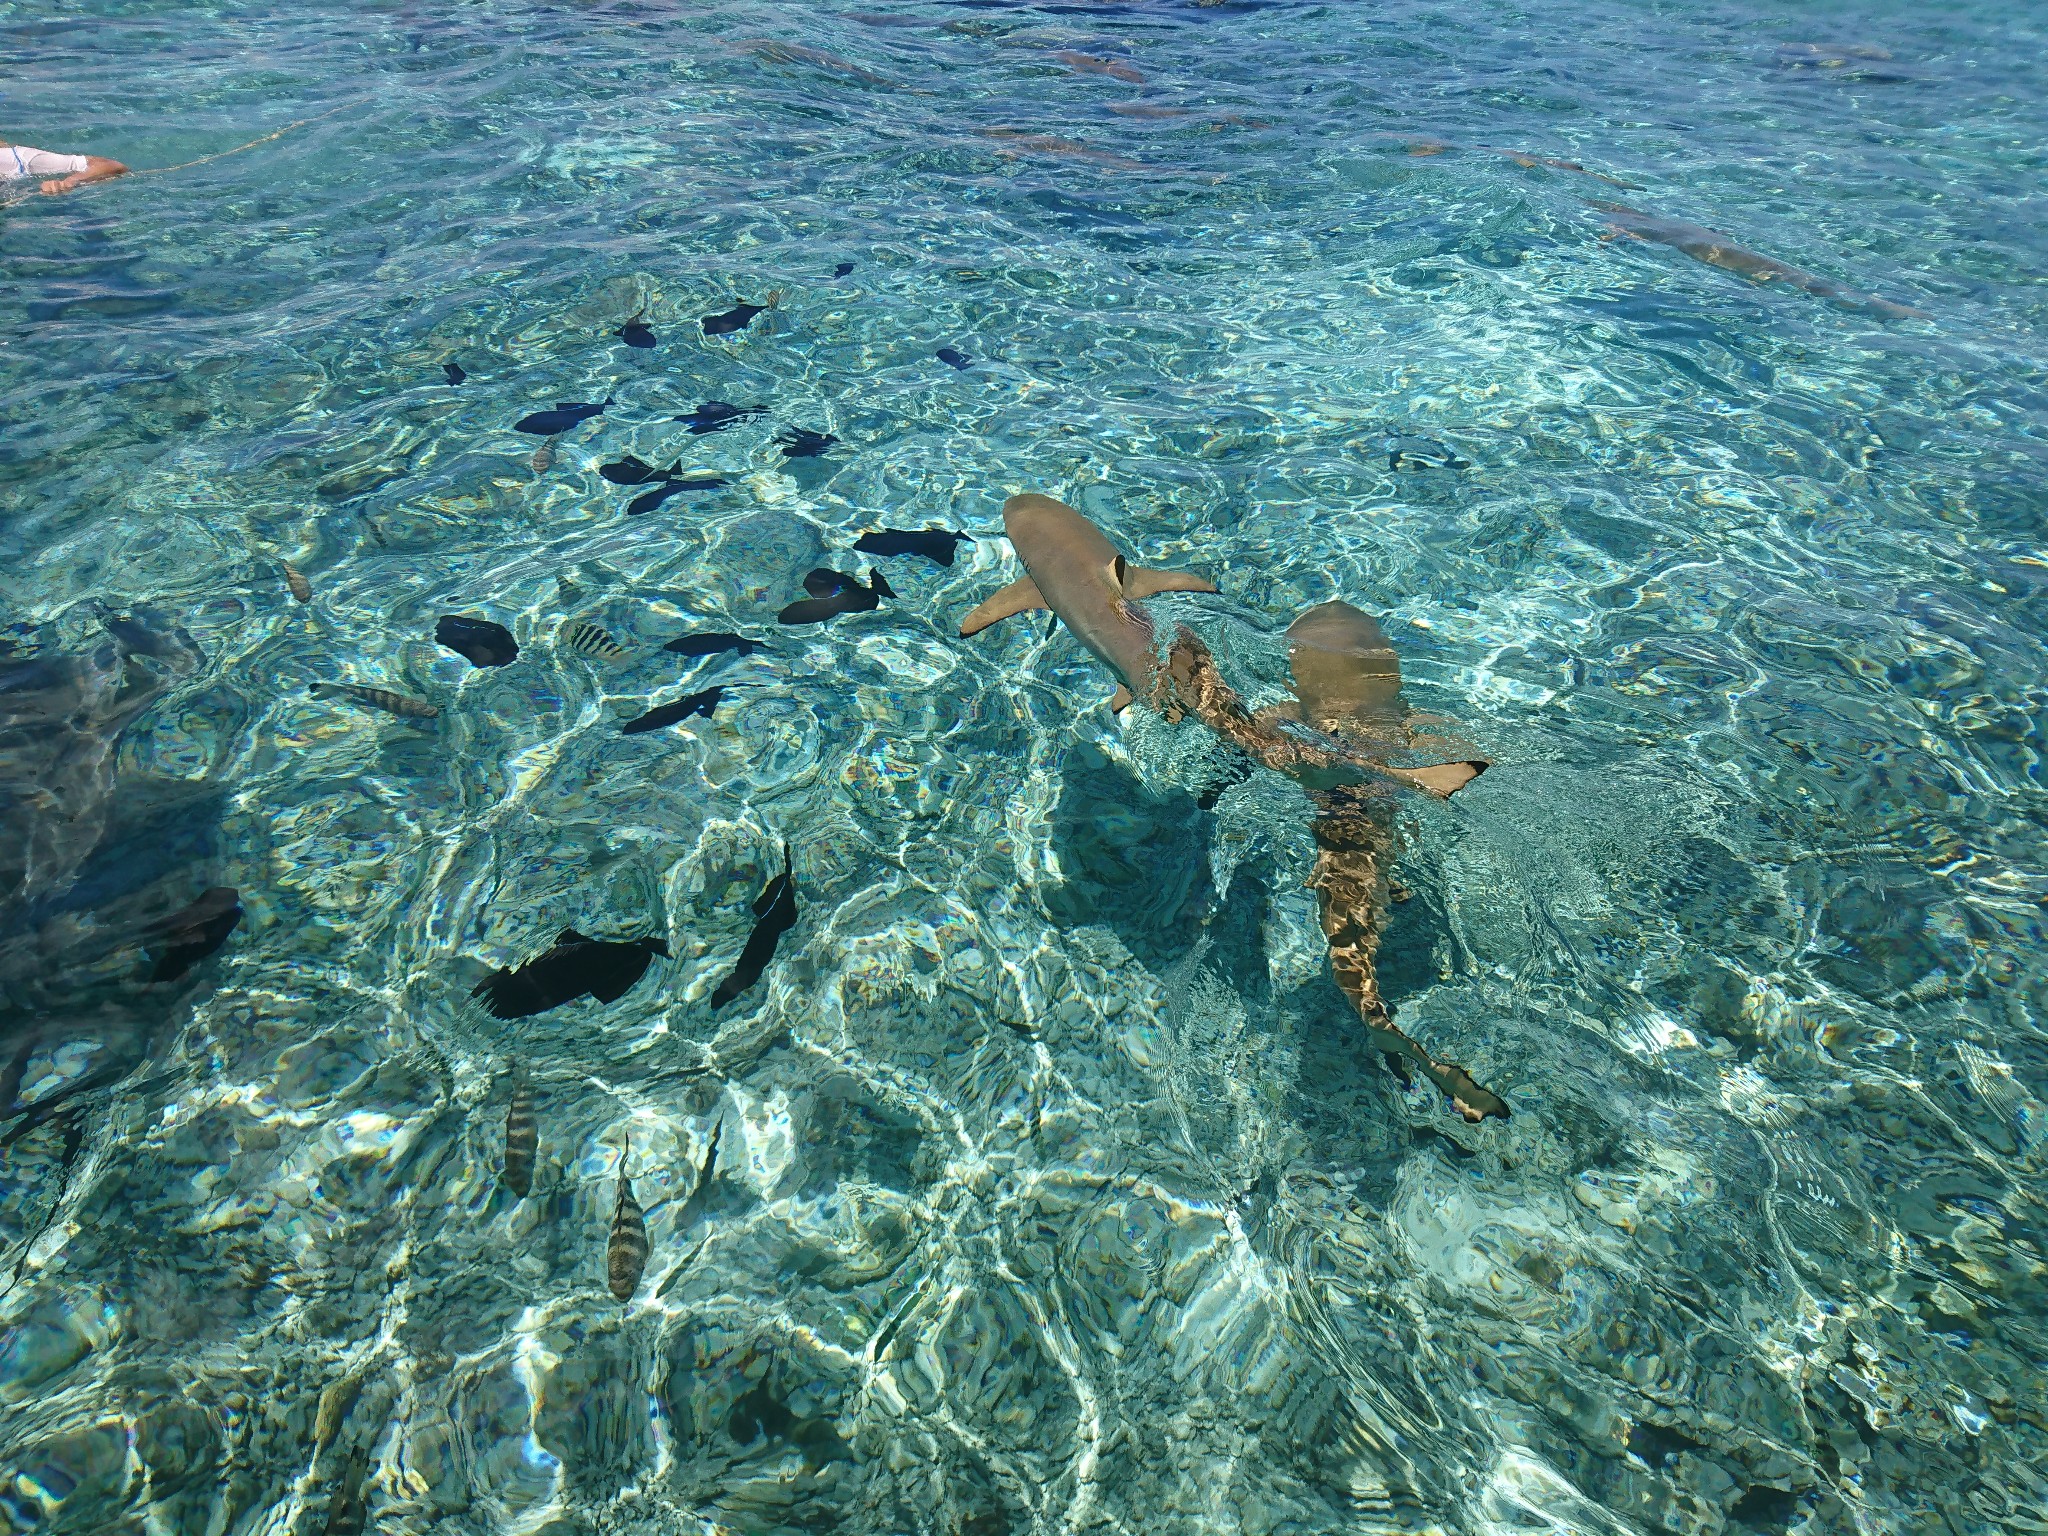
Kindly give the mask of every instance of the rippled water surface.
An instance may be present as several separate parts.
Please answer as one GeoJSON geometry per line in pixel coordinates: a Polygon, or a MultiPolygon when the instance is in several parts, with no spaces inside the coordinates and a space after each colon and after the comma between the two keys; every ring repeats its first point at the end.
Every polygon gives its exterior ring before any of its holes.
{"type": "Polygon", "coordinates": [[[2042,786],[2048,584],[2041,11],[2019,6],[1284,4],[412,4],[187,7],[137,0],[70,10],[0,2],[7,137],[169,167],[305,122],[225,159],[0,209],[0,1089],[0,1532],[230,1532],[2029,1532],[2048,1506],[2042,786]],[[1224,595],[1168,598],[1255,705],[1282,696],[1285,624],[1332,597],[1382,617],[1418,707],[1453,721],[1496,765],[1452,803],[1406,803],[1380,980],[1403,1028],[1507,1098],[1513,1116],[1468,1126],[1427,1082],[1391,1075],[1330,975],[1304,791],[1142,708],[1111,717],[1105,667],[1027,615],[962,641],[961,615],[1019,569],[999,509],[1025,489],[1072,502],[1143,563],[1203,571],[1224,595]],[[500,1022],[469,992],[564,930],[667,944],[626,996],[500,1022]],[[148,981],[167,917],[213,886],[240,892],[241,926],[180,979],[148,981]],[[896,598],[811,629],[774,623],[810,568],[881,569],[896,598]],[[758,985],[715,1008],[787,845],[799,911],[758,985]],[[606,1290],[606,1236],[624,1160],[653,1248],[630,1304],[606,1290]],[[638,516],[597,467],[628,455],[722,478],[638,516]],[[980,534],[951,566],[851,552],[862,531],[933,525],[980,534]],[[518,661],[480,670],[433,640],[449,612],[507,625],[518,661]],[[502,1181],[508,1100],[524,1074],[540,1145],[525,1199],[502,1181]],[[716,713],[630,736],[621,722],[716,682],[716,713]],[[413,720],[307,691],[334,679],[436,704],[413,720]],[[769,642],[698,662],[658,647],[707,628],[769,642]],[[1661,219],[1796,268],[1756,281],[1661,219]],[[512,429],[528,411],[611,400],[551,440],[512,429]],[[710,400],[767,408],[716,434],[674,420],[710,400]],[[780,303],[725,337],[697,321],[777,291],[780,303]],[[838,438],[815,458],[781,452],[797,428],[838,438]],[[567,644],[579,622],[616,640],[612,659],[567,644]]]}

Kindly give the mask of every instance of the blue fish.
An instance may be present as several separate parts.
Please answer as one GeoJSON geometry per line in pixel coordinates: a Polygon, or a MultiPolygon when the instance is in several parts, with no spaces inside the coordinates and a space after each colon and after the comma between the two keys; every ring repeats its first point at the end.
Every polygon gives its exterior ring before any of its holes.
{"type": "Polygon", "coordinates": [[[693,435],[702,435],[722,431],[736,424],[747,416],[765,414],[765,408],[733,406],[725,401],[707,401],[691,413],[672,418],[677,421],[687,423],[693,435]]]}
{"type": "Polygon", "coordinates": [[[744,657],[764,648],[763,643],[729,632],[709,632],[679,638],[666,643],[662,649],[684,656],[701,657],[729,651],[744,657]]]}
{"type": "Polygon", "coordinates": [[[965,370],[971,367],[974,360],[956,349],[948,346],[938,348],[934,355],[939,360],[956,369],[965,370]]]}
{"type": "Polygon", "coordinates": [[[637,318],[628,321],[615,334],[629,347],[645,349],[654,348],[657,344],[657,338],[650,328],[637,318]]]}
{"type": "Polygon", "coordinates": [[[446,383],[451,386],[459,385],[465,382],[467,375],[460,365],[451,361],[443,364],[444,374],[446,383]]]}
{"type": "Polygon", "coordinates": [[[820,456],[830,447],[839,441],[836,436],[828,433],[819,433],[799,428],[792,428],[789,437],[777,439],[786,458],[803,458],[820,456]]]}
{"type": "Polygon", "coordinates": [[[515,424],[515,430],[535,435],[554,436],[567,431],[583,421],[602,414],[614,401],[609,396],[601,403],[558,402],[554,409],[529,414],[515,424]]]}

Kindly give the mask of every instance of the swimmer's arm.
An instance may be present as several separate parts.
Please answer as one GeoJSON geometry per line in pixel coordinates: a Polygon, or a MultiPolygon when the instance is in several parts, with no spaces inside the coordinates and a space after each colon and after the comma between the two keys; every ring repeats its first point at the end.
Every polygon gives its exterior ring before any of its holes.
{"type": "Polygon", "coordinates": [[[117,160],[88,154],[86,169],[61,178],[44,181],[38,190],[45,195],[61,194],[80,186],[112,179],[128,173],[130,168],[117,160]]]}

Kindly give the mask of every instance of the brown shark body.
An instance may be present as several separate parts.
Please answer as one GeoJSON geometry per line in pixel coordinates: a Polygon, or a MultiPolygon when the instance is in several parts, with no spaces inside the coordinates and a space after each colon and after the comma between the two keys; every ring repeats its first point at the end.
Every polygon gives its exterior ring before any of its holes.
{"type": "Polygon", "coordinates": [[[1592,204],[1610,217],[1608,238],[1622,236],[1667,245],[1701,262],[1743,275],[1757,282],[1781,282],[1840,305],[1897,318],[1925,318],[1927,312],[1862,293],[1770,257],[1745,249],[1726,236],[1699,225],[1671,219],[1615,203],[1592,204]]]}
{"type": "MultiPolygon", "coordinates": [[[[1381,786],[1369,784],[1311,793],[1319,811],[1312,828],[1318,855],[1309,883],[1316,891],[1336,981],[1356,1007],[1374,1045],[1389,1057],[1409,1062],[1453,1101],[1468,1122],[1509,1115],[1508,1105],[1455,1064],[1438,1061],[1394,1023],[1377,985],[1376,955],[1389,904],[1389,874],[1396,842],[1392,798],[1381,786]]],[[[1333,601],[1308,610],[1289,627],[1290,662],[1302,719],[1365,754],[1380,754],[1417,745],[1400,692],[1399,661],[1375,620],[1347,604],[1333,601]]],[[[1434,778],[1431,791],[1448,797],[1484,769],[1484,760],[1472,759],[1414,771],[1434,778]]]]}

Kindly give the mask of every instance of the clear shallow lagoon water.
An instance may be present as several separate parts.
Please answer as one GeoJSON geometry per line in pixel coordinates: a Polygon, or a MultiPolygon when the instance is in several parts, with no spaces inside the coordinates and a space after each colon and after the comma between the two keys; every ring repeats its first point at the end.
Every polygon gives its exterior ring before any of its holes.
{"type": "Polygon", "coordinates": [[[59,1532],[1898,1532],[2039,1530],[2044,1502],[2043,1009],[2043,40],[2038,14],[2007,7],[894,5],[870,15],[739,4],[190,9],[134,3],[69,17],[0,4],[7,137],[165,166],[328,114],[246,154],[0,211],[0,618],[15,659],[98,658],[61,758],[7,737],[0,1002],[25,1105],[112,1070],[0,1160],[0,1530],[59,1532]],[[992,529],[1018,490],[1073,501],[1144,562],[1203,570],[1226,597],[1172,600],[1255,699],[1276,698],[1285,623],[1333,596],[1382,616],[1419,705],[1455,720],[1497,763],[1454,807],[1412,806],[1381,977],[1402,1025],[1508,1098],[1514,1118],[1475,1127],[1384,1070],[1327,970],[1303,795],[1264,772],[1239,781],[1197,729],[1102,709],[1112,682],[1072,639],[1018,620],[963,643],[958,618],[1018,567],[999,538],[952,566],[880,561],[900,599],[813,631],[777,632],[773,613],[869,527],[992,529]],[[569,927],[671,946],[628,997],[500,1024],[467,993],[569,927]],[[1888,318],[1612,235],[1605,200],[1684,221],[1927,318],[1888,318]],[[139,985],[135,929],[214,884],[241,892],[241,929],[178,987],[139,985]],[[759,989],[712,1009],[786,841],[802,911],[759,989]],[[624,1151],[655,1247],[634,1305],[606,1295],[603,1241],[624,1151]],[[596,466],[628,452],[730,481],[636,518],[596,466]],[[498,1182],[512,1065],[538,1094],[540,1167],[523,1202],[498,1182]],[[431,640],[441,612],[499,619],[524,647],[514,667],[479,672],[431,640]],[[95,602],[183,626],[201,656],[112,657],[95,602]],[[441,706],[427,727],[306,695],[325,677],[394,688],[441,706]],[[714,719],[628,738],[616,726],[688,686],[733,685],[714,719]],[[695,665],[656,649],[690,628],[744,629],[773,648],[695,665]],[[526,411],[613,398],[537,467],[526,411]],[[714,398],[771,412],[700,437],[670,418],[714,398]],[[554,639],[569,620],[601,624],[629,654],[594,663],[554,639]],[[780,288],[781,306],[730,339],[695,320],[780,288]],[[1466,468],[1389,464],[1409,436],[1452,448],[1466,468]],[[776,432],[836,433],[824,458],[784,460],[776,432]],[[1816,67],[1797,43],[1885,50],[1816,67]],[[610,334],[638,314],[661,344],[632,350],[610,334]],[[717,1177],[689,1200],[715,1126],[717,1177]]]}

